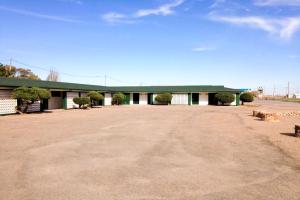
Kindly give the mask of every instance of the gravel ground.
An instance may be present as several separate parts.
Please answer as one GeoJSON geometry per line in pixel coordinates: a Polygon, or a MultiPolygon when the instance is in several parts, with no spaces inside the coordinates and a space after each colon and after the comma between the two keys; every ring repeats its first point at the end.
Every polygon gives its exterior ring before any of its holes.
{"type": "MultiPolygon", "coordinates": [[[[300,121],[300,117],[289,117],[275,123],[259,121],[251,116],[253,108],[246,106],[237,107],[193,106],[122,106],[99,108],[88,110],[57,110],[51,113],[5,116],[0,118],[0,199],[11,200],[85,200],[114,199],[118,200],[135,199],[177,199],[239,199],[290,199],[300,200],[300,139],[291,136],[294,124],[300,121]]],[[[282,110],[284,105],[291,109],[298,109],[300,104],[257,103],[260,109],[274,108],[282,110]]]]}

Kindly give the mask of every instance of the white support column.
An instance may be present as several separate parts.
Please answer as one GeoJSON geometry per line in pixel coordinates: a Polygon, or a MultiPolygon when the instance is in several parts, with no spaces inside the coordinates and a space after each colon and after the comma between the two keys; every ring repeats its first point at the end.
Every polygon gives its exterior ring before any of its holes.
{"type": "Polygon", "coordinates": [[[130,93],[130,100],[129,105],[133,105],[133,93],[130,93]]]}
{"type": "Polygon", "coordinates": [[[236,94],[232,94],[234,95],[234,101],[229,105],[233,106],[236,106],[236,94]]]}
{"type": "Polygon", "coordinates": [[[104,104],[105,106],[110,105],[111,105],[112,100],[112,96],[111,93],[105,93],[104,96],[104,104]]]}

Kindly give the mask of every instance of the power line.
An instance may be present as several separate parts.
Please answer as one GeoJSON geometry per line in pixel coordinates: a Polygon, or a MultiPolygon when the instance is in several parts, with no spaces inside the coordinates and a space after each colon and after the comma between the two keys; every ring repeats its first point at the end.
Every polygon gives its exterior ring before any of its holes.
{"type": "MultiPolygon", "coordinates": [[[[103,78],[106,86],[107,82],[107,79],[109,79],[113,81],[125,84],[130,84],[137,85],[136,83],[124,81],[107,75],[106,74],[104,75],[80,75],[63,72],[58,72],[61,74],[67,76],[83,78],[103,78]]],[[[51,70],[46,68],[34,65],[29,64],[12,58],[4,60],[9,61],[9,65],[11,66],[13,65],[12,62],[14,62],[27,67],[41,70],[49,72],[51,70]]]]}

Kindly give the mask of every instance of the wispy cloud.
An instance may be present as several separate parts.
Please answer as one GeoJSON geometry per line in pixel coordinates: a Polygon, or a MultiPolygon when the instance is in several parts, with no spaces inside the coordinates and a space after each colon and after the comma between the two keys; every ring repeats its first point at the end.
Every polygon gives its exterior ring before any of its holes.
{"type": "Polygon", "coordinates": [[[300,6],[300,0],[254,0],[255,5],[260,6],[300,6]]]}
{"type": "Polygon", "coordinates": [[[293,36],[300,28],[300,17],[275,18],[268,18],[257,16],[249,16],[245,17],[237,16],[210,16],[210,19],[216,21],[237,25],[247,26],[255,28],[260,29],[271,34],[276,35],[283,39],[288,40],[293,37],[293,36]]]}
{"type": "Polygon", "coordinates": [[[162,15],[164,16],[169,15],[174,13],[173,7],[174,8],[175,8],[179,6],[184,3],[185,0],[174,0],[176,1],[166,4],[164,4],[156,8],[152,9],[144,9],[138,10],[135,14],[136,17],[143,17],[151,15],[162,15]]]}
{"type": "Polygon", "coordinates": [[[174,8],[175,8],[179,6],[185,2],[185,0],[175,0],[173,2],[161,5],[159,7],[152,9],[141,9],[137,11],[132,14],[125,14],[114,12],[110,12],[103,15],[102,16],[102,20],[112,24],[120,23],[124,23],[131,24],[136,22],[138,18],[145,17],[151,15],[158,15],[165,16],[170,15],[174,13],[174,8]]]}
{"type": "Polygon", "coordinates": [[[294,59],[300,58],[300,56],[298,55],[297,55],[291,54],[293,55],[288,55],[289,58],[294,59]]]}
{"type": "Polygon", "coordinates": [[[48,15],[34,12],[25,10],[11,8],[3,6],[0,6],[0,10],[9,12],[21,15],[34,17],[37,18],[52,20],[63,22],[72,23],[83,23],[83,21],[79,20],[72,19],[64,17],[52,15],[48,15]]]}
{"type": "Polygon", "coordinates": [[[71,3],[79,5],[82,5],[83,3],[83,1],[79,0],[57,0],[63,2],[71,3]]]}
{"type": "Polygon", "coordinates": [[[197,52],[203,52],[215,50],[215,48],[209,47],[195,47],[197,48],[193,48],[192,51],[197,52]]]}
{"type": "Polygon", "coordinates": [[[210,7],[211,8],[215,8],[222,4],[223,4],[227,1],[225,0],[214,0],[210,7]]]}
{"type": "Polygon", "coordinates": [[[102,14],[102,19],[108,23],[112,24],[121,23],[125,23],[130,24],[135,23],[135,21],[130,19],[129,17],[123,14],[112,12],[108,13],[107,13],[103,15],[102,14]]]}

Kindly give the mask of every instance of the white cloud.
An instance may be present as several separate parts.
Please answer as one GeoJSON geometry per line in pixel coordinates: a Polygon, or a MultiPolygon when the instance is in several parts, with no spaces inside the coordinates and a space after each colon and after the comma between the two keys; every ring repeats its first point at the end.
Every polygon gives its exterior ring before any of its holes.
{"type": "Polygon", "coordinates": [[[59,16],[49,15],[33,12],[25,10],[9,8],[8,7],[0,6],[0,10],[5,11],[22,15],[27,16],[29,16],[37,18],[52,20],[64,22],[73,23],[83,23],[83,21],[79,20],[72,19],[59,16]]]}
{"type": "Polygon", "coordinates": [[[227,1],[225,0],[214,0],[214,1],[210,7],[211,8],[215,8],[221,5],[222,4],[223,4],[227,1]]]}
{"type": "Polygon", "coordinates": [[[208,47],[195,47],[197,48],[193,48],[192,51],[198,52],[202,52],[216,50],[214,48],[208,47]]]}
{"type": "Polygon", "coordinates": [[[239,17],[241,16],[211,16],[210,19],[226,23],[238,25],[249,26],[255,28],[260,29],[271,34],[277,35],[281,38],[287,40],[288,40],[293,37],[293,36],[300,28],[300,17],[278,18],[268,18],[257,16],[239,17]]]}
{"type": "Polygon", "coordinates": [[[136,23],[138,18],[145,17],[151,15],[159,15],[166,16],[174,13],[174,11],[172,9],[178,6],[179,6],[185,2],[185,0],[176,0],[170,3],[161,5],[157,8],[153,9],[143,9],[139,10],[132,14],[130,15],[129,13],[128,15],[115,12],[110,12],[103,15],[102,16],[102,20],[112,24],[123,23],[131,24],[136,23]]]}
{"type": "Polygon", "coordinates": [[[260,6],[300,6],[300,0],[256,0],[254,1],[255,5],[260,6]]]}
{"type": "Polygon", "coordinates": [[[102,14],[102,19],[107,22],[112,24],[121,23],[128,23],[128,24],[136,22],[133,20],[129,20],[131,19],[127,16],[126,15],[114,12],[111,12],[103,15],[102,14]]]}
{"type": "Polygon", "coordinates": [[[58,0],[58,1],[71,3],[79,5],[83,4],[84,3],[80,0],[58,0]]]}
{"type": "Polygon", "coordinates": [[[174,13],[174,11],[172,9],[179,6],[184,3],[185,0],[176,0],[172,2],[167,4],[162,5],[157,8],[151,9],[144,9],[138,10],[135,14],[136,17],[143,17],[151,15],[162,15],[164,16],[169,15],[174,13]]]}
{"type": "Polygon", "coordinates": [[[296,59],[299,58],[299,55],[297,55],[291,54],[293,55],[288,55],[288,57],[292,59],[296,59]]]}

